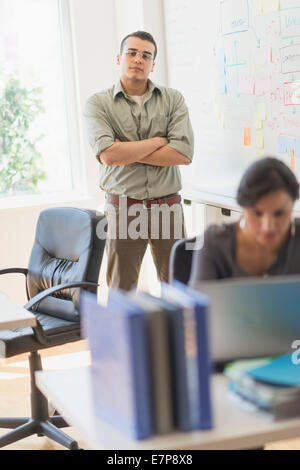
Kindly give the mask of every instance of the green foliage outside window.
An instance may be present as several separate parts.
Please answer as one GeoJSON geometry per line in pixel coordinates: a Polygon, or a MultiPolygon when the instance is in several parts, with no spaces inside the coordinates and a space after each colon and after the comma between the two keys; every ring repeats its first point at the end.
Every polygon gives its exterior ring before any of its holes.
{"type": "Polygon", "coordinates": [[[42,90],[39,88],[28,89],[22,86],[20,80],[13,76],[9,76],[2,85],[0,76],[0,193],[7,195],[12,195],[21,192],[31,192],[37,190],[39,180],[46,179],[46,173],[43,168],[43,159],[41,154],[37,149],[37,142],[44,136],[33,137],[31,126],[36,117],[44,111],[41,98],[42,90]]]}

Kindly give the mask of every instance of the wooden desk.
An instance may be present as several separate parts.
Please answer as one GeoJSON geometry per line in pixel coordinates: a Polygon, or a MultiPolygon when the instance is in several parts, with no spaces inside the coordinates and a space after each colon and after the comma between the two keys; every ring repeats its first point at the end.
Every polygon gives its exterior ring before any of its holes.
{"type": "Polygon", "coordinates": [[[4,294],[0,292],[0,330],[19,328],[29,326],[33,327],[36,326],[36,319],[34,315],[22,307],[17,304],[12,300],[4,294]]]}
{"type": "Polygon", "coordinates": [[[212,381],[212,389],[214,420],[215,427],[209,431],[198,431],[186,433],[175,432],[165,435],[155,436],[145,440],[134,441],[127,438],[117,430],[95,416],[92,404],[90,378],[90,367],[67,370],[36,372],[36,378],[38,387],[51,401],[69,423],[77,428],[81,435],[83,440],[90,449],[133,449],[137,450],[148,449],[183,449],[240,449],[261,447],[268,442],[276,441],[300,436],[300,418],[274,422],[264,414],[244,410],[228,395],[226,378],[220,374],[214,375],[212,381]]]}

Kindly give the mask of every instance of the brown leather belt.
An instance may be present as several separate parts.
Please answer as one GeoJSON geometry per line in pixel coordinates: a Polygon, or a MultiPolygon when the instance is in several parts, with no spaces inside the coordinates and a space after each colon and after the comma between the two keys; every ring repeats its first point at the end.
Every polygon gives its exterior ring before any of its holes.
{"type": "Polygon", "coordinates": [[[180,203],[181,201],[181,196],[177,193],[158,198],[155,198],[140,200],[123,196],[120,196],[109,193],[106,194],[106,199],[108,203],[117,204],[119,204],[122,199],[126,199],[127,201],[127,206],[130,206],[134,204],[142,204],[146,208],[151,208],[151,206],[156,204],[160,205],[165,204],[172,205],[176,203],[180,203]]]}

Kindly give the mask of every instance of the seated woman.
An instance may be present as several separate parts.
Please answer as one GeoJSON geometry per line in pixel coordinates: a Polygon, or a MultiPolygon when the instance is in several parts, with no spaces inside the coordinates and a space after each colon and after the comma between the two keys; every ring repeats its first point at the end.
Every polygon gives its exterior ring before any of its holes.
{"type": "Polygon", "coordinates": [[[191,275],[189,284],[193,286],[197,281],[237,277],[300,274],[300,219],[293,219],[292,214],[294,203],[299,198],[299,185],[292,171],[281,161],[275,158],[267,157],[252,164],[247,170],[241,180],[237,194],[237,201],[243,210],[243,216],[239,222],[219,225],[212,225],[205,231],[203,249],[194,252],[191,275]]]}

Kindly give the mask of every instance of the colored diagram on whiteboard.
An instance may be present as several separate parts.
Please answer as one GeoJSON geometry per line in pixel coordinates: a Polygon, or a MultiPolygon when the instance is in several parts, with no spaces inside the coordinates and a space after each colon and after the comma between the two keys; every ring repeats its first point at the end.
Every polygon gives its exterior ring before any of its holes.
{"type": "Polygon", "coordinates": [[[269,155],[275,155],[290,165],[300,180],[300,0],[212,0],[204,2],[197,0],[164,0],[169,85],[182,92],[187,102],[195,134],[195,151],[194,168],[183,168],[184,179],[209,191],[233,195],[242,172],[254,159],[269,155]]]}

